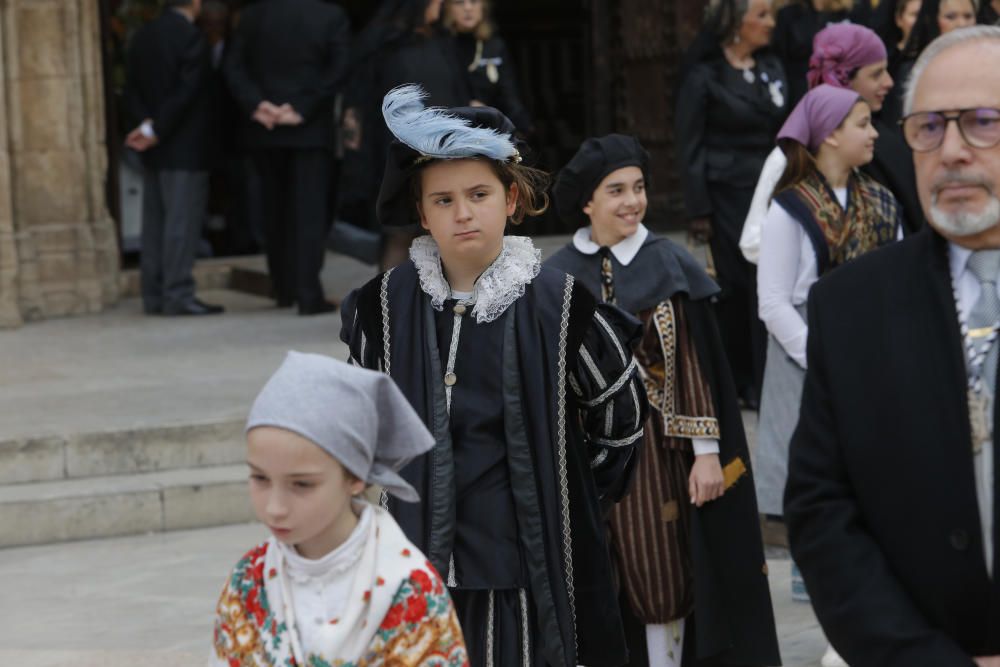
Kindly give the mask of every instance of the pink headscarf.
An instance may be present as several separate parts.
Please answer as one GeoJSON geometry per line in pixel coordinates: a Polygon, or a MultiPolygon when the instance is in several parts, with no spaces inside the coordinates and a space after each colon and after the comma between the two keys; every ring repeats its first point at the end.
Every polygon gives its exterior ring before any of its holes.
{"type": "Polygon", "coordinates": [[[885,45],[875,32],[865,27],[849,23],[831,24],[816,34],[813,43],[813,50],[810,58],[807,79],[810,89],[824,83],[843,88],[849,86],[851,72],[859,68],[887,59],[887,53],[885,45]]]}
{"type": "Polygon", "coordinates": [[[816,152],[823,141],[839,127],[856,103],[863,99],[853,90],[822,84],[807,92],[793,110],[778,134],[777,139],[792,139],[807,147],[812,152],[816,152]]]}

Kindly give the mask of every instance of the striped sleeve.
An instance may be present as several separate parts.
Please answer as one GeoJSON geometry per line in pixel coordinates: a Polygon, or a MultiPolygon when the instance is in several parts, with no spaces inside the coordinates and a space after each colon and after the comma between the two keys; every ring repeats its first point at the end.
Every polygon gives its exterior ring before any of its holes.
{"type": "Polygon", "coordinates": [[[618,494],[617,489],[638,444],[642,438],[647,409],[646,397],[632,349],[640,329],[637,321],[612,306],[601,304],[597,308],[577,353],[575,366],[568,379],[579,410],[588,448],[588,455],[601,498],[618,494]]]}

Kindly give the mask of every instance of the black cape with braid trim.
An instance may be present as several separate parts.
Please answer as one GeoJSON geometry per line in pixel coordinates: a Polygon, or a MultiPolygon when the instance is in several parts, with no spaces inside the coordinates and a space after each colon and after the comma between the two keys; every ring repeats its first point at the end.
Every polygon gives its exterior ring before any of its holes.
{"type": "MultiPolygon", "coordinates": [[[[621,461],[602,477],[591,472],[586,440],[564,377],[576,366],[576,354],[598,310],[619,331],[626,346],[639,332],[638,322],[617,309],[598,304],[588,291],[562,272],[545,266],[514,305],[504,349],[504,393],[509,465],[522,549],[528,570],[531,600],[536,612],[538,649],[548,664],[555,667],[594,666],[613,667],[627,663],[628,656],[612,573],[601,502],[614,502],[624,494],[636,459],[629,446],[614,453],[621,461]]],[[[352,293],[343,303],[341,339],[350,345],[353,361],[374,369],[388,370],[439,442],[433,451],[409,464],[401,472],[423,498],[419,505],[390,501],[390,509],[407,535],[442,573],[447,571],[454,520],[448,489],[453,489],[450,440],[441,382],[443,365],[434,338],[433,309],[421,288],[413,262],[406,262],[352,293]],[[391,316],[387,337],[384,315],[391,316]]]]}

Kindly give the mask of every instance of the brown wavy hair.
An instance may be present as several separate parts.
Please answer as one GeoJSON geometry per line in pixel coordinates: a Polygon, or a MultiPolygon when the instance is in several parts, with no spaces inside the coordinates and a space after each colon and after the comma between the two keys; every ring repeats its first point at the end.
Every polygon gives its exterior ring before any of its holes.
{"type": "Polygon", "coordinates": [[[775,195],[794,187],[817,170],[815,159],[808,149],[796,140],[785,138],[777,140],[778,146],[786,156],[787,164],[774,190],[775,195]]]}
{"type": "MultiPolygon", "coordinates": [[[[518,196],[515,210],[511,217],[511,223],[516,225],[522,223],[525,217],[542,215],[550,205],[548,190],[551,178],[547,172],[515,162],[505,162],[479,157],[461,158],[486,162],[503,185],[505,192],[509,192],[511,185],[517,185],[518,196]]],[[[419,220],[418,205],[422,198],[422,185],[421,172],[430,165],[441,160],[430,160],[421,164],[412,174],[410,180],[410,191],[414,207],[413,211],[419,220]]]]}

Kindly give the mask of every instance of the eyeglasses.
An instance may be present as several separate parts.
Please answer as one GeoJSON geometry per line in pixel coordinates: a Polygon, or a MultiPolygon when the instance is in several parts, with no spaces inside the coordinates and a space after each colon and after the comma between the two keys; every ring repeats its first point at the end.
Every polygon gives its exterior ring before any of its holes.
{"type": "Polygon", "coordinates": [[[955,121],[963,140],[970,146],[976,148],[991,148],[1000,143],[1000,109],[992,108],[961,109],[956,114],[946,114],[942,112],[923,112],[911,114],[900,121],[906,142],[914,152],[933,152],[943,144],[949,122],[955,121]]]}
{"type": "Polygon", "coordinates": [[[466,5],[477,6],[480,4],[481,0],[451,0],[451,4],[454,6],[462,6],[466,5]]]}

